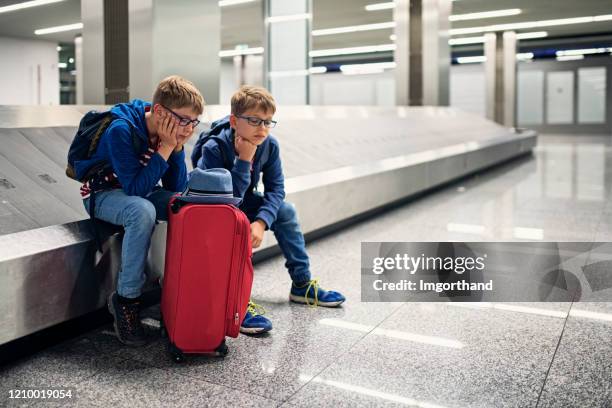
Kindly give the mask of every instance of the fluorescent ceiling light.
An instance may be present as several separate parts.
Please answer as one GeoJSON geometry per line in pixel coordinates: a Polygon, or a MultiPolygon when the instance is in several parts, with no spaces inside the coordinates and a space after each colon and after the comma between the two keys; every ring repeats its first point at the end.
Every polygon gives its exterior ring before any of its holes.
{"type": "Polygon", "coordinates": [[[225,50],[221,50],[218,55],[223,58],[224,57],[231,57],[243,55],[252,55],[261,54],[265,51],[263,47],[255,47],[253,48],[244,48],[225,50]]]}
{"type": "Polygon", "coordinates": [[[563,61],[580,60],[584,59],[584,55],[569,55],[567,56],[560,56],[556,57],[556,60],[559,61],[563,61]]]}
{"type": "Polygon", "coordinates": [[[309,53],[310,57],[334,56],[341,55],[346,55],[368,53],[378,52],[391,51],[395,50],[396,46],[395,44],[384,44],[382,45],[366,46],[334,49],[313,50],[309,53]]]}
{"type": "Polygon", "coordinates": [[[363,31],[386,29],[394,28],[396,23],[392,21],[390,22],[378,23],[353,26],[349,26],[333,28],[325,29],[313,30],[311,35],[316,36],[331,35],[336,34],[349,33],[363,31]]]}
{"type": "Polygon", "coordinates": [[[612,15],[602,15],[598,16],[592,16],[547,20],[503,24],[475,27],[454,29],[448,30],[451,35],[469,34],[501,31],[514,30],[529,29],[543,27],[578,24],[588,23],[612,20],[612,15]]]}
{"type": "Polygon", "coordinates": [[[348,75],[358,75],[365,74],[382,73],[386,69],[392,69],[396,67],[396,62],[382,62],[380,63],[354,64],[341,65],[340,70],[343,74],[348,75]]]}
{"type": "Polygon", "coordinates": [[[530,52],[526,52],[528,53],[520,53],[516,54],[516,56],[517,60],[521,60],[522,61],[526,60],[530,60],[534,58],[534,54],[530,52]]]}
{"type": "MultiPolygon", "coordinates": [[[[449,45],[458,45],[471,44],[484,43],[486,37],[482,36],[476,37],[469,37],[449,39],[449,45]]],[[[527,39],[542,38],[547,37],[548,33],[545,31],[539,31],[537,32],[518,33],[516,36],[517,39],[527,39]]]]}
{"type": "Polygon", "coordinates": [[[570,56],[590,54],[599,54],[601,53],[612,52],[612,48],[591,48],[587,49],[580,49],[564,50],[558,51],[556,52],[556,56],[561,57],[566,56],[570,56]]]}
{"type": "Polygon", "coordinates": [[[83,28],[83,23],[74,23],[76,24],[71,24],[67,25],[52,27],[42,29],[38,29],[34,31],[35,36],[36,35],[42,35],[60,32],[75,30],[79,30],[83,28]]]}
{"type": "Polygon", "coordinates": [[[326,73],[327,71],[327,67],[323,66],[318,66],[320,67],[311,67],[309,70],[311,74],[319,74],[326,73]]]}
{"type": "Polygon", "coordinates": [[[257,0],[221,0],[217,3],[220,7],[231,6],[241,4],[248,3],[256,1],[257,0]]]}
{"type": "Polygon", "coordinates": [[[62,69],[66,69],[67,67],[67,63],[60,62],[59,64],[58,62],[58,68],[62,69]]]}
{"type": "Polygon", "coordinates": [[[458,57],[457,59],[457,63],[462,64],[475,63],[479,63],[487,61],[485,56],[472,56],[470,57],[458,57]]]}
{"type": "Polygon", "coordinates": [[[489,18],[508,16],[517,15],[521,13],[521,9],[515,8],[513,9],[507,9],[481,12],[462,14],[453,15],[449,16],[449,21],[459,21],[489,18]]]}
{"type": "Polygon", "coordinates": [[[395,8],[395,4],[392,0],[391,2],[378,3],[370,4],[365,6],[365,10],[370,11],[375,11],[380,10],[391,9],[395,8]]]}
{"type": "Polygon", "coordinates": [[[543,38],[548,36],[548,33],[545,31],[538,31],[536,32],[518,33],[516,36],[517,39],[528,39],[543,38]]]}
{"type": "Polygon", "coordinates": [[[0,13],[3,13],[15,11],[27,8],[45,5],[60,2],[65,0],[35,0],[33,1],[28,1],[11,5],[0,7],[0,13]]]}
{"type": "Polygon", "coordinates": [[[277,16],[269,17],[265,20],[269,23],[285,22],[290,21],[294,21],[311,19],[312,17],[313,16],[309,13],[303,13],[301,14],[297,14],[289,15],[277,16]]]}

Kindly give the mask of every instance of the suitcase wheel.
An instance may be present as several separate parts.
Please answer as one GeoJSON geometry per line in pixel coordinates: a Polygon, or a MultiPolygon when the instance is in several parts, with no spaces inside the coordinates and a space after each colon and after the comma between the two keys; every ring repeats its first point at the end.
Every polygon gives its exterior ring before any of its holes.
{"type": "Polygon", "coordinates": [[[178,348],[172,343],[168,343],[168,351],[173,361],[177,363],[181,363],[185,361],[185,357],[182,351],[178,348]]]}
{"type": "Polygon", "coordinates": [[[226,344],[224,339],[221,344],[217,347],[214,352],[214,355],[218,357],[225,357],[228,353],[229,350],[226,344]]]}

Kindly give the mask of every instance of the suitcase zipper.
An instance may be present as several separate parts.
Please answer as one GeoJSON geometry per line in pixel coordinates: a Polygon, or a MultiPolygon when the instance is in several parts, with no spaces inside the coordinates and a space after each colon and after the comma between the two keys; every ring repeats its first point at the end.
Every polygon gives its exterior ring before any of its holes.
{"type": "MultiPolygon", "coordinates": [[[[245,255],[244,253],[246,234],[241,234],[240,228],[237,228],[237,235],[244,235],[242,241],[240,257],[239,261],[238,280],[236,285],[235,308],[234,319],[234,323],[237,327],[240,324],[239,319],[240,318],[238,309],[239,305],[240,293],[241,293],[240,288],[243,278],[244,270],[244,259],[245,255]]],[[[242,227],[244,224],[244,222],[240,222],[238,227],[242,227]]]]}

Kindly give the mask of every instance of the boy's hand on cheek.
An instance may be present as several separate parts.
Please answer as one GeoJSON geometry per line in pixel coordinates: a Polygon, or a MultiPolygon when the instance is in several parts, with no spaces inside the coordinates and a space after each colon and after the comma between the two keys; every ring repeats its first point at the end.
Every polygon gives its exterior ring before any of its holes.
{"type": "Polygon", "coordinates": [[[176,120],[169,114],[163,112],[161,119],[158,123],[158,136],[161,143],[166,146],[174,148],[177,143],[177,138],[178,124],[176,120]]]}
{"type": "Polygon", "coordinates": [[[250,162],[253,158],[256,152],[257,146],[249,141],[239,136],[236,136],[235,141],[235,148],[238,153],[240,159],[246,161],[250,162]]]}
{"type": "Polygon", "coordinates": [[[257,220],[251,224],[251,232],[252,248],[258,248],[261,244],[265,231],[265,223],[261,220],[257,220]]]}

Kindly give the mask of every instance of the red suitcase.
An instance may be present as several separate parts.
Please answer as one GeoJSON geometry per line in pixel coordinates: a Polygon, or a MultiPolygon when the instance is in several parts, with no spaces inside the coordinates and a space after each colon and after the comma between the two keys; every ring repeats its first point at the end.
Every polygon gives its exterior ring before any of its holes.
{"type": "Polygon", "coordinates": [[[174,198],[170,205],[161,306],[162,318],[162,331],[168,335],[168,350],[175,362],[184,361],[184,354],[199,353],[226,356],[225,336],[238,337],[241,321],[245,315],[252,287],[253,271],[251,256],[250,224],[245,214],[235,207],[228,205],[189,204],[174,198]]]}

